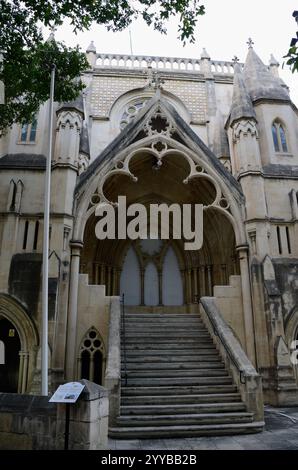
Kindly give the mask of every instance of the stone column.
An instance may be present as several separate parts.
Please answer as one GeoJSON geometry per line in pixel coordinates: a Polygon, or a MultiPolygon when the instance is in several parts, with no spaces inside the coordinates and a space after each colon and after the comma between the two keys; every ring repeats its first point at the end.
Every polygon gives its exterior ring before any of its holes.
{"type": "Polygon", "coordinates": [[[194,282],[194,301],[197,302],[198,300],[198,286],[197,273],[197,269],[196,266],[193,270],[194,282]]]}
{"type": "Polygon", "coordinates": [[[227,273],[227,265],[225,264],[221,264],[221,275],[222,283],[223,285],[227,285],[228,284],[227,273]]]}
{"type": "Polygon", "coordinates": [[[19,354],[20,359],[19,362],[19,366],[18,383],[18,393],[22,393],[22,389],[23,373],[24,356],[24,352],[22,351],[20,351],[19,354]]]}
{"type": "Polygon", "coordinates": [[[254,323],[253,314],[251,292],[250,277],[249,273],[248,252],[248,245],[241,245],[236,248],[239,255],[240,267],[242,290],[243,309],[244,321],[245,334],[246,344],[246,351],[249,358],[254,365],[256,364],[255,345],[254,323]]]}
{"type": "Polygon", "coordinates": [[[208,265],[207,268],[207,274],[208,290],[208,295],[211,296],[213,295],[212,277],[212,265],[208,265]]]}
{"type": "Polygon", "coordinates": [[[99,284],[99,263],[94,263],[94,284],[97,285],[99,284]]]}
{"type": "Polygon", "coordinates": [[[180,269],[181,276],[183,288],[183,296],[184,304],[188,303],[187,302],[187,290],[186,292],[187,287],[186,286],[185,271],[184,269],[180,269]]]}
{"type": "Polygon", "coordinates": [[[140,270],[141,280],[141,305],[144,305],[144,279],[145,271],[142,267],[140,270]]]}
{"type": "MultiPolygon", "coordinates": [[[[101,284],[105,285],[106,283],[106,266],[107,265],[103,264],[101,266],[101,284]]],[[[107,291],[106,294],[107,296],[107,291]]]]}
{"type": "Polygon", "coordinates": [[[162,270],[159,270],[158,273],[158,279],[159,295],[159,305],[163,305],[162,298],[162,270]]]}
{"type": "Polygon", "coordinates": [[[117,287],[117,269],[118,268],[114,267],[112,269],[112,294],[110,295],[116,295],[117,287]]]}
{"type": "Polygon", "coordinates": [[[110,296],[111,294],[112,296],[112,287],[111,285],[112,283],[111,268],[112,270],[111,266],[108,266],[107,271],[108,269],[107,284],[107,290],[106,295],[110,296]]]}
{"type": "Polygon", "coordinates": [[[201,292],[201,296],[205,296],[207,295],[206,290],[205,273],[205,266],[203,265],[201,266],[200,267],[200,278],[201,292]]]}
{"type": "Polygon", "coordinates": [[[116,273],[117,278],[116,279],[116,295],[120,295],[120,281],[122,269],[121,268],[117,268],[116,273]]]}
{"type": "Polygon", "coordinates": [[[28,367],[28,362],[29,356],[28,352],[23,352],[24,359],[23,368],[22,386],[22,393],[25,393],[27,388],[28,367]]]}
{"type": "Polygon", "coordinates": [[[188,269],[187,272],[187,277],[188,293],[188,304],[192,303],[192,288],[191,269],[188,269]]]}
{"type": "Polygon", "coordinates": [[[69,382],[75,378],[75,358],[77,357],[76,350],[77,317],[78,293],[79,270],[81,250],[84,244],[80,241],[73,240],[70,242],[71,252],[70,283],[69,292],[68,318],[67,331],[66,358],[66,377],[69,382]]]}

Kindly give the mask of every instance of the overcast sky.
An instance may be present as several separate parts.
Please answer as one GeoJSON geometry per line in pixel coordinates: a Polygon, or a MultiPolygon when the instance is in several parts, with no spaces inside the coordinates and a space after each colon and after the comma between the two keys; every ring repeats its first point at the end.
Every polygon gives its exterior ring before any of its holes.
{"type": "MultiPolygon", "coordinates": [[[[204,46],[213,60],[231,60],[235,54],[239,57],[240,61],[244,61],[247,53],[247,40],[250,36],[254,42],[254,49],[264,62],[268,63],[271,52],[280,63],[280,75],[290,88],[292,99],[298,107],[298,73],[292,74],[286,64],[282,70],[283,56],[287,52],[291,38],[295,36],[297,25],[292,15],[293,11],[298,8],[297,0],[251,0],[247,1],[235,0],[201,0],[206,8],[206,14],[200,18],[196,30],[196,43],[183,46],[177,38],[177,21],[170,21],[167,35],[162,35],[147,26],[141,19],[130,26],[133,54],[185,57],[199,57],[204,46]]],[[[104,27],[95,25],[88,31],[75,36],[66,24],[56,32],[56,39],[65,41],[69,45],[79,44],[85,50],[92,39],[97,47],[97,52],[130,54],[130,39],[128,30],[118,33],[107,32],[104,27]]]]}

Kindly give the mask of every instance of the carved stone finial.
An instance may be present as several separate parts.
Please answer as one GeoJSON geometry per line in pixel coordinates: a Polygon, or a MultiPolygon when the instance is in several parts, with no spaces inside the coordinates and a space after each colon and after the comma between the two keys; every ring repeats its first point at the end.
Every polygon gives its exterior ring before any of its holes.
{"type": "Polygon", "coordinates": [[[239,62],[239,59],[236,55],[232,58],[232,62],[235,64],[239,62]]]}
{"type": "Polygon", "coordinates": [[[251,39],[253,38],[248,38],[247,44],[249,49],[252,49],[254,44],[253,40],[251,39]]]}
{"type": "Polygon", "coordinates": [[[47,38],[47,42],[51,42],[55,41],[55,32],[57,31],[57,27],[53,26],[50,29],[50,34],[48,40],[47,38]]]}
{"type": "Polygon", "coordinates": [[[153,71],[151,64],[151,60],[150,62],[148,61],[147,71],[146,71],[148,79],[148,83],[147,86],[151,87],[156,90],[158,89],[162,89],[162,84],[164,84],[165,83],[163,79],[162,79],[157,71],[153,71]]]}
{"type": "Polygon", "coordinates": [[[165,82],[160,76],[158,73],[159,72],[154,72],[152,83],[152,85],[155,90],[160,89],[162,89],[162,86],[165,82]]]}

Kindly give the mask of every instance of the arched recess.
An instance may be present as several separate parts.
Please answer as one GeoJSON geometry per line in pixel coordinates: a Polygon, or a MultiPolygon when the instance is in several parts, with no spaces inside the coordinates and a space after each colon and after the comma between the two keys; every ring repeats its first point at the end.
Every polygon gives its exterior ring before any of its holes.
{"type": "Polygon", "coordinates": [[[86,333],[83,338],[80,345],[78,354],[77,369],[77,375],[78,379],[86,379],[98,384],[102,385],[104,380],[106,356],[103,342],[101,336],[96,328],[92,326],[86,333]]]}
{"type": "MultiPolygon", "coordinates": [[[[213,295],[213,285],[227,285],[230,274],[239,274],[239,264],[236,246],[247,247],[247,241],[243,218],[244,197],[238,184],[197,137],[187,134],[185,122],[180,133],[179,123],[174,123],[174,115],[167,105],[163,106],[159,100],[152,108],[144,109],[129,128],[125,137],[121,136],[93,163],[79,181],[76,190],[76,207],[73,239],[82,241],[84,245],[81,258],[81,272],[88,273],[95,284],[102,283],[107,285],[107,279],[113,279],[112,285],[107,289],[108,295],[117,295],[118,276],[122,269],[121,256],[120,251],[126,249],[127,243],[122,240],[96,240],[94,235],[96,221],[95,208],[99,202],[116,202],[118,195],[127,195],[127,205],[139,202],[145,205],[157,203],[204,204],[204,244],[201,250],[187,251],[181,248],[182,258],[179,262],[184,292],[184,304],[191,304],[198,296],[213,295]],[[128,134],[133,132],[132,141],[128,134]]],[[[139,291],[139,282],[143,283],[145,265],[140,265],[141,276],[137,276],[137,291],[139,291]]],[[[163,266],[156,263],[160,275],[163,266]]],[[[184,242],[179,240],[176,245],[180,247],[184,242]]],[[[249,294],[250,285],[244,287],[249,294]]],[[[248,269],[242,262],[242,269],[248,269]]],[[[122,285],[125,280],[122,274],[122,285]]]]}
{"type": "MultiPolygon", "coordinates": [[[[179,204],[202,204],[207,208],[204,212],[204,242],[201,250],[184,250],[184,240],[172,240],[172,245],[179,262],[180,275],[177,279],[182,278],[184,303],[189,304],[194,303],[199,296],[212,295],[214,285],[228,285],[230,274],[239,274],[239,269],[235,247],[236,243],[232,213],[219,204],[226,202],[220,199],[218,205],[212,205],[219,191],[206,176],[190,178],[186,185],[185,180],[189,173],[189,162],[178,153],[171,153],[166,159],[158,171],[152,168],[152,156],[145,152],[141,154],[136,153],[130,163],[130,170],[137,176],[139,185],[135,183],[124,174],[116,174],[107,180],[104,188],[107,199],[115,202],[119,193],[127,196],[127,205],[134,203],[141,203],[149,211],[150,204],[162,203],[169,205],[177,202],[177,195],[179,204]]],[[[148,255],[144,251],[144,243],[137,240],[133,243],[134,248],[128,248],[130,244],[129,240],[97,240],[95,236],[96,217],[90,212],[83,239],[84,246],[81,257],[81,272],[88,274],[90,283],[106,285],[106,295],[118,295],[124,292],[126,305],[141,305],[145,304],[143,287],[144,281],[145,267],[149,260],[148,255]],[[119,291],[118,289],[118,276],[121,272],[119,291]],[[123,255],[127,250],[127,259],[123,260],[123,255]]],[[[163,249],[153,258],[159,274],[159,285],[162,279],[162,258],[165,254],[166,244],[163,249]]],[[[162,304],[162,286],[159,286],[160,294],[159,304],[162,304]]]]}
{"type": "Polygon", "coordinates": [[[141,276],[139,262],[135,251],[133,247],[134,246],[130,246],[126,254],[124,261],[120,278],[120,295],[124,294],[125,302],[128,305],[140,305],[141,301],[141,276]]]}
{"type": "MultiPolygon", "coordinates": [[[[287,320],[286,319],[285,330],[286,342],[290,351],[292,351],[298,349],[298,306],[295,306],[289,316],[287,320]]],[[[293,364],[293,367],[297,383],[298,383],[298,364],[293,364]]]]}
{"type": "MultiPolygon", "coordinates": [[[[195,152],[178,142],[162,136],[158,140],[173,148],[166,152],[170,160],[177,158],[188,161],[191,166],[191,172],[186,173],[183,183],[189,185],[192,181],[200,183],[204,180],[212,182],[216,187],[217,197],[215,202],[211,206],[210,204],[204,209],[217,211],[229,220],[233,227],[237,245],[243,245],[247,243],[246,233],[244,229],[242,209],[240,206],[244,203],[244,199],[239,201],[235,195],[235,190],[230,188],[229,182],[222,179],[219,175],[206,159],[202,160],[202,151],[195,152]],[[220,192],[225,199],[228,205],[228,210],[223,207],[224,199],[220,199],[220,192]],[[202,164],[204,164],[204,170],[200,171],[202,164]]],[[[158,156],[158,151],[148,147],[156,145],[156,137],[152,136],[142,140],[142,148],[137,141],[118,154],[117,160],[127,162],[119,164],[113,159],[103,162],[96,171],[92,173],[88,179],[88,185],[83,185],[78,188],[76,196],[77,202],[75,216],[74,232],[73,237],[77,240],[83,240],[86,224],[95,211],[95,208],[101,198],[97,197],[93,197],[105,183],[107,179],[118,175],[122,177],[126,176],[127,184],[138,184],[138,179],[134,174],[131,168],[130,160],[142,155],[146,152],[151,155],[152,161],[156,160],[158,156]]]]}
{"type": "Polygon", "coordinates": [[[183,288],[181,275],[177,258],[174,251],[172,247],[170,246],[167,251],[164,258],[163,262],[162,277],[162,301],[163,305],[183,305],[183,288]]]}
{"type": "Polygon", "coordinates": [[[155,264],[151,261],[145,266],[144,281],[144,304],[150,306],[157,306],[159,303],[159,287],[158,272],[155,264]]]}
{"type": "MultiPolygon", "coordinates": [[[[20,344],[18,373],[17,388],[17,393],[25,393],[30,391],[33,375],[36,364],[36,358],[39,342],[37,330],[34,324],[21,304],[15,299],[5,294],[0,294],[0,319],[5,319],[9,321],[16,330],[18,335],[20,344]]],[[[1,390],[1,382],[0,384],[0,392],[1,390]]]]}
{"type": "MultiPolygon", "coordinates": [[[[119,96],[113,103],[109,112],[109,118],[111,123],[117,123],[118,128],[120,128],[120,123],[122,115],[126,108],[131,104],[138,102],[146,101],[148,103],[152,98],[154,94],[154,88],[145,87],[143,88],[137,88],[129,91],[119,96]]],[[[189,111],[179,97],[168,91],[163,90],[163,94],[165,95],[167,100],[176,110],[183,119],[188,123],[191,121],[191,115],[189,111]]]]}

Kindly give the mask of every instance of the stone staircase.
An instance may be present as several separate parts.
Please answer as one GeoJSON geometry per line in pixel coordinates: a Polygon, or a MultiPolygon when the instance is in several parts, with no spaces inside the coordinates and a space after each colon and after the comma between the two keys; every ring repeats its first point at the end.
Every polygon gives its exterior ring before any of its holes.
{"type": "Polygon", "coordinates": [[[110,436],[116,438],[149,438],[251,433],[261,431],[263,426],[253,421],[253,413],[248,412],[232,379],[225,367],[208,331],[200,318],[199,314],[173,313],[125,313],[126,343],[126,379],[125,381],[124,348],[123,343],[121,356],[122,374],[120,415],[115,426],[109,429],[110,436]]]}

